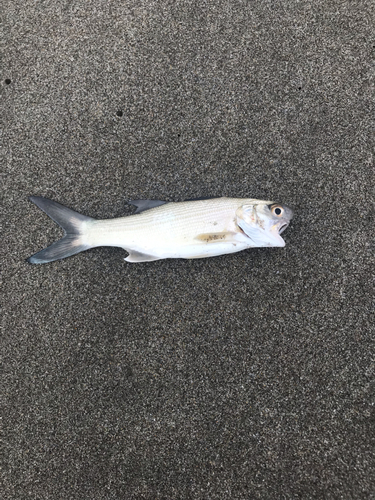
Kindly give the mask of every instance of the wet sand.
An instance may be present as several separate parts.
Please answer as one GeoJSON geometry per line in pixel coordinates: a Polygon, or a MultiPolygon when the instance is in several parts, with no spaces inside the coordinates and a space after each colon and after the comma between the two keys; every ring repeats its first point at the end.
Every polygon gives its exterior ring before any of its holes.
{"type": "Polygon", "coordinates": [[[5,1],[1,92],[3,129],[1,270],[2,274],[2,350],[4,370],[0,383],[3,396],[3,499],[179,499],[370,498],[375,489],[374,371],[373,250],[370,245],[373,228],[373,108],[374,5],[371,1],[261,2],[230,1],[194,2],[117,1],[38,2],[26,0],[20,5],[5,1]],[[167,260],[142,264],[127,264],[122,249],[98,248],[49,265],[33,266],[24,260],[59,237],[61,230],[28,200],[29,195],[47,196],[91,217],[109,218],[134,212],[125,202],[132,199],[180,200],[205,196],[234,196],[270,199],[292,206],[296,216],[283,236],[287,243],[284,249],[257,249],[205,260],[167,260]]]}

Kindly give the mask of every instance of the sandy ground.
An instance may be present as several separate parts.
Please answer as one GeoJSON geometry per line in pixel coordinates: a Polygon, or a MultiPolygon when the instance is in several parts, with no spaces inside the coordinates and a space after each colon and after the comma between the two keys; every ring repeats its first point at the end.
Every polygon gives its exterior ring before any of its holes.
{"type": "Polygon", "coordinates": [[[174,499],[375,498],[375,385],[373,291],[371,277],[374,265],[371,237],[373,232],[374,142],[374,2],[369,1],[277,1],[25,0],[18,2],[4,0],[1,70],[2,139],[1,188],[2,358],[2,499],[174,499]],[[273,199],[290,205],[297,215],[285,234],[285,249],[257,249],[205,260],[167,260],[143,264],[124,263],[124,249],[98,248],[50,265],[32,266],[24,259],[58,238],[61,230],[28,200],[29,195],[46,196],[93,217],[108,218],[133,213],[126,200],[145,198],[176,200],[205,196],[234,196],[273,199]]]}

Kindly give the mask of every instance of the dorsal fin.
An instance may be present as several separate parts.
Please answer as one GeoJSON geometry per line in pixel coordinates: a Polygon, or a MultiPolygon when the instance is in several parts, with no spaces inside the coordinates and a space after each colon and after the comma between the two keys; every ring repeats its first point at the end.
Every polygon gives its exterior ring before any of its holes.
{"type": "Polygon", "coordinates": [[[199,201],[213,199],[219,198],[217,196],[213,196],[211,197],[201,197],[189,199],[183,200],[186,201],[199,201]]]}
{"type": "Polygon", "coordinates": [[[138,214],[142,212],[162,205],[167,203],[169,202],[158,200],[133,200],[128,202],[128,203],[137,207],[137,209],[134,214],[138,214]]]}
{"type": "MultiPolygon", "coordinates": [[[[134,214],[138,214],[144,211],[160,206],[170,202],[158,200],[133,200],[128,202],[128,203],[137,207],[137,209],[134,214]]],[[[184,200],[182,201],[198,201],[205,200],[214,199],[217,197],[199,197],[201,198],[196,198],[184,200]]]]}

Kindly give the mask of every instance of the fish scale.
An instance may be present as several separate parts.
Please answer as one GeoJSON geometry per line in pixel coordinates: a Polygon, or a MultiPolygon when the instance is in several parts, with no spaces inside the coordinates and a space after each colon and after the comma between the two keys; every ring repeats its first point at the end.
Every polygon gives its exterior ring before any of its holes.
{"type": "Polygon", "coordinates": [[[161,231],[163,240],[169,240],[184,236],[192,237],[206,231],[224,231],[230,225],[234,226],[233,220],[235,212],[239,205],[239,199],[220,199],[219,203],[211,200],[189,202],[169,203],[134,216],[123,217],[116,219],[94,221],[91,232],[101,231],[104,237],[106,232],[112,232],[114,240],[119,237],[119,233],[123,230],[125,238],[131,235],[131,239],[137,238],[148,239],[152,236],[159,239],[161,231]]]}

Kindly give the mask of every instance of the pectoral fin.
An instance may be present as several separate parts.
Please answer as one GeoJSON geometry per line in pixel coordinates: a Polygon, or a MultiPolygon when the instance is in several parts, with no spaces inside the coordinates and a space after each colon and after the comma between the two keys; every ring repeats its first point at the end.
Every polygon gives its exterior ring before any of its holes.
{"type": "Polygon", "coordinates": [[[236,242],[235,238],[236,234],[235,232],[214,232],[212,233],[203,233],[196,236],[195,239],[210,244],[210,243],[227,242],[236,242]]]}
{"type": "Polygon", "coordinates": [[[153,261],[160,260],[160,257],[155,256],[135,251],[129,251],[129,256],[124,259],[125,261],[133,263],[149,262],[153,261]]]}

